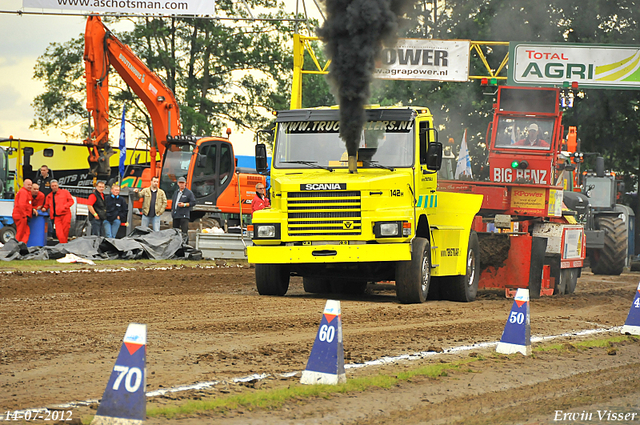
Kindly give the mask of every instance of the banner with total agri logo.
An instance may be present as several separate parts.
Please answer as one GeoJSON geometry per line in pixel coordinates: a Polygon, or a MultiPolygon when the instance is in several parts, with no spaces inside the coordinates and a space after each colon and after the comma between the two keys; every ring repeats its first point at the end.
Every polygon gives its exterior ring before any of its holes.
{"type": "Polygon", "coordinates": [[[29,8],[63,10],[77,10],[95,12],[109,12],[129,14],[150,14],[173,15],[211,15],[215,14],[215,0],[162,0],[158,1],[150,0],[23,0],[23,8],[29,8]]]}
{"type": "Polygon", "coordinates": [[[381,59],[377,62],[374,74],[375,78],[395,80],[421,80],[467,82],[469,76],[470,40],[464,40],[403,39],[399,39],[396,46],[382,48],[381,59]]]}
{"type": "Polygon", "coordinates": [[[640,89],[640,46],[624,45],[604,45],[588,44],[511,42],[509,46],[508,85],[543,86],[562,87],[565,82],[577,82],[579,88],[634,89],[640,89]]]}

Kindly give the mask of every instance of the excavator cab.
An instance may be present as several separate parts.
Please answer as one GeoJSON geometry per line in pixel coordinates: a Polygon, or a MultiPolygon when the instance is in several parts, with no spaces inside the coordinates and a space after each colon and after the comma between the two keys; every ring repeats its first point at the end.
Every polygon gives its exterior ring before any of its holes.
{"type": "Polygon", "coordinates": [[[160,186],[165,192],[170,201],[178,188],[177,179],[184,176],[197,201],[197,210],[202,210],[210,212],[217,212],[216,207],[218,198],[233,181],[235,166],[233,147],[230,142],[225,139],[216,137],[198,138],[187,136],[167,137],[167,147],[163,161],[163,165],[160,177],[160,186]]]}

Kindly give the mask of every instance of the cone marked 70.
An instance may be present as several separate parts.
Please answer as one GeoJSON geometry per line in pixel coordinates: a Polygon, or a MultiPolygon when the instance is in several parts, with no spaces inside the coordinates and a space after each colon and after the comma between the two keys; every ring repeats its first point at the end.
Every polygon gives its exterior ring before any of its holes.
{"type": "Polygon", "coordinates": [[[525,355],[531,355],[530,323],[529,300],[529,289],[520,288],[517,291],[512,308],[506,323],[502,337],[496,348],[497,353],[510,354],[519,352],[525,355]]]}
{"type": "Polygon", "coordinates": [[[621,332],[624,334],[640,335],[640,284],[639,284],[635,293],[635,296],[629,311],[625,324],[622,328],[621,332]]]}
{"type": "Polygon", "coordinates": [[[91,425],[119,425],[142,424],[146,417],[146,369],[145,365],[146,347],[146,324],[130,323],[124,337],[122,346],[96,414],[91,425]]]}
{"type": "Polygon", "coordinates": [[[336,384],[346,382],[346,376],[344,366],[344,351],[343,346],[340,301],[327,300],[323,315],[317,335],[312,348],[306,369],[302,372],[301,384],[336,384]]]}

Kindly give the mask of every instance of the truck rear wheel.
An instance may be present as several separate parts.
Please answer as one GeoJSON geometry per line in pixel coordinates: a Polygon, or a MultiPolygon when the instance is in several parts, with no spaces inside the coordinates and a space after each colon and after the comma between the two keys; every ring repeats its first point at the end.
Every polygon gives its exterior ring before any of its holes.
{"type": "Polygon", "coordinates": [[[412,255],[410,261],[402,261],[397,263],[395,275],[396,285],[396,292],[398,300],[402,303],[423,303],[427,298],[431,276],[431,259],[430,244],[427,238],[416,237],[412,243],[412,255]]]}
{"type": "Polygon", "coordinates": [[[596,218],[596,227],[600,230],[604,230],[604,249],[594,250],[589,253],[589,258],[591,269],[594,274],[607,275],[621,275],[626,261],[628,240],[628,235],[627,226],[624,220],[620,217],[608,216],[602,216],[596,218]]]}
{"type": "Polygon", "coordinates": [[[331,288],[329,280],[325,278],[307,277],[303,277],[303,287],[306,293],[327,293],[331,292],[331,288]]]}
{"type": "Polygon", "coordinates": [[[289,286],[290,273],[286,266],[278,264],[256,264],[255,271],[257,289],[260,295],[273,295],[282,296],[286,294],[289,286]]]}
{"type": "Polygon", "coordinates": [[[466,271],[465,275],[446,277],[441,284],[440,291],[443,299],[447,299],[453,301],[470,302],[475,300],[478,289],[478,284],[480,273],[479,248],[478,236],[473,230],[470,235],[466,261],[466,271]]]}

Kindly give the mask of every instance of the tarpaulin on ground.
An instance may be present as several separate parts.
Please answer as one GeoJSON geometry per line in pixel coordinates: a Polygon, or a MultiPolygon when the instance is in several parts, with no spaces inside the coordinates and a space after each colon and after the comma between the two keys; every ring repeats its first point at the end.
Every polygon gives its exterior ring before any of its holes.
{"type": "Polygon", "coordinates": [[[65,244],[58,244],[54,246],[36,247],[28,247],[24,244],[13,239],[6,243],[0,250],[0,260],[6,261],[17,260],[43,260],[64,258],[67,254],[74,254],[85,259],[96,260],[125,260],[148,259],[160,260],[169,259],[187,259],[198,260],[202,258],[201,252],[184,243],[182,234],[179,229],[168,229],[157,232],[137,226],[130,235],[121,239],[106,238],[97,236],[87,236],[74,239],[65,244]]]}

